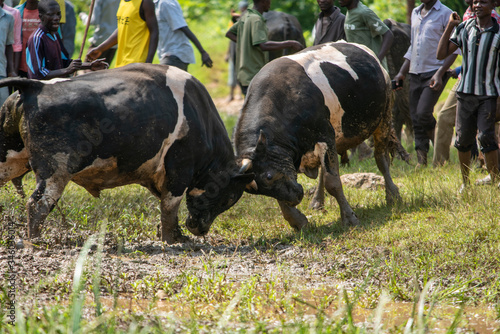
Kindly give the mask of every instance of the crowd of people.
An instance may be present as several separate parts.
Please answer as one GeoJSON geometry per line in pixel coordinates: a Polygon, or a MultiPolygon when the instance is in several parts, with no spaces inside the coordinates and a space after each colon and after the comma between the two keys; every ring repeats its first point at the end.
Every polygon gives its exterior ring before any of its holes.
{"type": "MultiPolygon", "coordinates": [[[[494,183],[500,179],[499,171],[498,142],[495,132],[497,101],[500,91],[500,41],[499,16],[496,11],[496,0],[465,0],[468,7],[462,19],[439,0],[421,0],[421,4],[414,8],[411,17],[411,42],[403,64],[393,79],[394,89],[400,89],[404,78],[409,76],[409,104],[414,133],[418,166],[426,166],[430,143],[434,146],[433,166],[439,166],[449,161],[449,150],[454,126],[463,182],[462,191],[470,184],[471,157],[476,155],[478,141],[489,173],[488,178],[479,183],[494,183]],[[458,79],[444,106],[438,113],[437,122],[433,114],[435,106],[450,76],[458,79]],[[457,70],[449,70],[460,53],[462,57],[462,66],[457,70]]],[[[189,65],[196,62],[192,43],[200,53],[202,65],[212,67],[213,61],[187,23],[177,0],[96,0],[93,14],[89,22],[96,27],[85,60],[71,58],[74,49],[75,15],[73,5],[67,0],[24,0],[14,9],[0,0],[0,77],[18,76],[43,80],[67,76],[81,69],[97,70],[106,69],[115,57],[117,67],[136,62],[151,63],[156,53],[161,64],[171,65],[187,71],[189,65]]],[[[268,40],[268,32],[263,14],[270,10],[271,0],[254,0],[251,6],[246,0],[239,3],[239,13],[232,11],[230,27],[225,36],[231,40],[226,59],[229,64],[230,99],[234,98],[234,89],[238,83],[245,96],[252,79],[268,61],[268,51],[290,48],[297,52],[306,46],[294,40],[274,41],[268,40]]],[[[345,15],[334,4],[334,0],[317,0],[320,13],[313,30],[314,45],[341,40],[363,44],[372,50],[387,70],[386,57],[394,40],[392,32],[375,13],[359,0],[339,0],[340,6],[345,8],[345,15]]],[[[10,94],[6,89],[0,89],[0,105],[10,94]]],[[[80,13],[80,17],[85,23],[89,16],[80,13]]]]}

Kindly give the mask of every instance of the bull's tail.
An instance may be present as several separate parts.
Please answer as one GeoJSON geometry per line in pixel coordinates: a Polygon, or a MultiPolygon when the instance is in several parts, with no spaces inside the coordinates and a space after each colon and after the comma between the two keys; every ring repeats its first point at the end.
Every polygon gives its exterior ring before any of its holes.
{"type": "Polygon", "coordinates": [[[391,127],[390,136],[389,134],[388,143],[388,150],[392,157],[392,158],[397,157],[401,158],[404,161],[409,164],[410,159],[410,155],[402,145],[399,139],[397,138],[396,133],[393,127],[391,127]]]}

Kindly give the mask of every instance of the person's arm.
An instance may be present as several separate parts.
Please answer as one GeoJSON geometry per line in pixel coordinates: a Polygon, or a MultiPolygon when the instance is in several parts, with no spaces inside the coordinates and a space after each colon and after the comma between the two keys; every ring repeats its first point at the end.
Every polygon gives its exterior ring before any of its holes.
{"type": "Polygon", "coordinates": [[[150,34],[150,38],[147,58],[145,62],[148,63],[152,63],[157,48],[159,35],[158,25],[155,13],[155,8],[154,4],[152,0],[142,0],[142,7],[144,11],[145,20],[150,34]]]}
{"type": "Polygon", "coordinates": [[[440,39],[437,50],[436,55],[437,59],[442,60],[449,56],[458,49],[458,45],[450,41],[450,37],[452,33],[456,26],[460,25],[460,19],[459,15],[454,11],[450,16],[449,20],[444,32],[440,39]]]}
{"type": "Polygon", "coordinates": [[[192,31],[190,30],[188,26],[186,26],[179,29],[193,42],[193,43],[199,51],[202,57],[202,65],[206,65],[209,68],[213,66],[213,63],[209,55],[204,49],[199,41],[192,31]]]}
{"type": "Polygon", "coordinates": [[[280,50],[288,48],[292,48],[296,51],[301,51],[304,47],[302,44],[294,40],[287,40],[285,41],[269,41],[259,44],[259,48],[260,47],[262,51],[273,51],[280,50]]]}
{"type": "Polygon", "coordinates": [[[377,55],[380,61],[382,61],[389,51],[392,45],[394,37],[392,31],[388,30],[382,35],[383,39],[382,44],[378,55],[377,55]]]}
{"type": "Polygon", "coordinates": [[[232,41],[236,43],[237,41],[237,30],[239,25],[241,21],[237,21],[234,25],[232,25],[226,34],[225,37],[230,39],[232,41]]]}
{"type": "MultiPolygon", "coordinates": [[[[399,82],[404,80],[409,71],[410,65],[410,60],[406,58],[405,59],[405,60],[399,71],[393,79],[394,81],[399,82]]],[[[400,85],[399,87],[395,89],[398,90],[402,89],[402,87],[400,85]]]]}
{"type": "Polygon", "coordinates": [[[117,44],[118,40],[118,30],[116,29],[107,39],[98,46],[94,48],[89,49],[86,56],[86,59],[90,61],[96,60],[102,53],[117,44]]]}
{"type": "Polygon", "coordinates": [[[236,34],[235,34],[230,31],[228,31],[225,36],[225,37],[230,39],[232,41],[236,43],[237,42],[237,38],[236,34]]]}
{"type": "Polygon", "coordinates": [[[451,54],[445,59],[443,64],[433,76],[430,81],[430,88],[431,88],[435,90],[439,90],[443,88],[443,81],[442,79],[444,75],[453,64],[456,58],[457,58],[457,54],[451,54]]]}

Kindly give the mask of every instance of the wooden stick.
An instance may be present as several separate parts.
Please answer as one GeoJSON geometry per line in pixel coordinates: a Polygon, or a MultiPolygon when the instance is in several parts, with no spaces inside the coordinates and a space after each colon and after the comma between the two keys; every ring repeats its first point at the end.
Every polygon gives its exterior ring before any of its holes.
{"type": "Polygon", "coordinates": [[[86,26],[82,43],[78,59],[81,59],[83,52],[87,36],[93,12],[95,1],[96,0],[91,0],[91,3],[89,13],[87,20],[86,26]]]}

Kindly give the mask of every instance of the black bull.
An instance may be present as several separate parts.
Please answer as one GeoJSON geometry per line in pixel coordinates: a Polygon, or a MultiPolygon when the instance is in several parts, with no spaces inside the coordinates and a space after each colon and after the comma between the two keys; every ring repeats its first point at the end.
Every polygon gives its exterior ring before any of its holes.
{"type": "Polygon", "coordinates": [[[303,199],[303,188],[297,181],[297,172],[304,171],[308,176],[316,177],[318,165],[325,170],[324,182],[327,191],[335,197],[339,204],[342,221],[346,224],[358,224],[358,219],[344,196],[340,179],[337,152],[344,152],[360,143],[373,134],[375,147],[375,157],[377,165],[384,177],[386,185],[386,198],[389,203],[400,199],[399,192],[390,175],[389,166],[389,152],[396,152],[406,158],[404,150],[395,136],[391,124],[392,95],[390,78],[373,53],[364,46],[342,42],[337,42],[310,47],[296,54],[276,59],[265,66],[252,80],[235,132],[235,144],[238,157],[255,175],[256,186],[250,192],[270,196],[277,199],[285,219],[296,229],[301,229],[307,222],[307,218],[294,207],[303,199]]]}
{"type": "MultiPolygon", "coordinates": [[[[271,41],[276,41],[295,40],[305,46],[305,40],[303,36],[303,32],[300,24],[296,17],[290,14],[276,11],[269,11],[262,14],[266,20],[266,25],[268,29],[268,39],[271,41]]],[[[269,51],[269,58],[270,61],[285,55],[292,54],[296,52],[291,49],[285,49],[277,51],[269,51]]]]}
{"type": "Polygon", "coordinates": [[[45,82],[16,78],[0,80],[0,87],[9,85],[19,88],[21,93],[12,95],[2,107],[0,122],[0,185],[19,176],[31,168],[36,176],[36,189],[27,202],[29,239],[40,235],[40,226],[58,201],[67,183],[71,180],[98,197],[101,190],[134,183],[144,186],[160,199],[162,240],[171,243],[186,240],[179,228],[177,214],[184,193],[189,213],[185,226],[195,235],[205,235],[217,215],[231,207],[241,196],[246,185],[252,181],[253,175],[239,173],[232,147],[223,123],[208,93],[202,84],[189,74],[174,67],[148,64],[133,64],[122,68],[91,73],[72,78],[45,82]]]}

